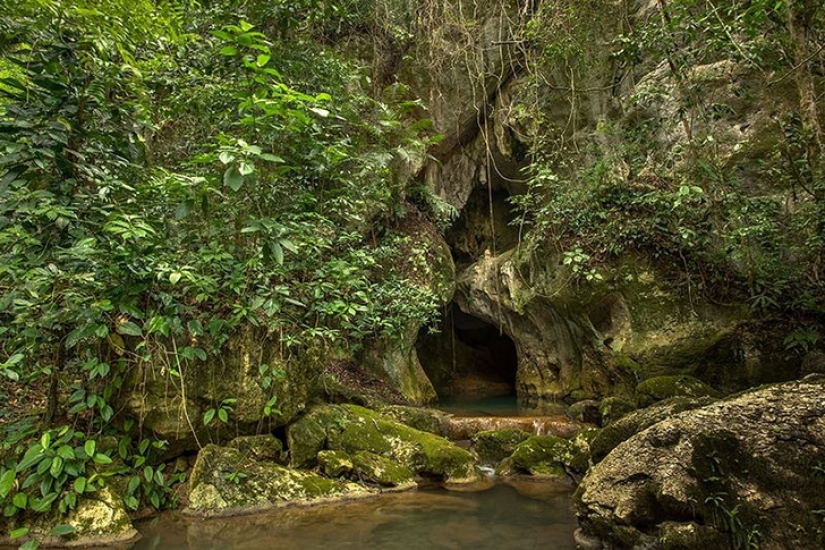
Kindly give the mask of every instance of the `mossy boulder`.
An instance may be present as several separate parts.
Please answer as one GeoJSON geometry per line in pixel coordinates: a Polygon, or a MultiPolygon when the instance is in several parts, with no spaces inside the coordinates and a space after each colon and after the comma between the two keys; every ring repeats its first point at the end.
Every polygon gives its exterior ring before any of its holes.
{"type": "Polygon", "coordinates": [[[290,466],[300,468],[306,468],[315,465],[318,452],[325,448],[328,430],[333,423],[341,423],[345,421],[342,410],[336,406],[328,406],[326,407],[316,407],[287,427],[287,442],[290,458],[290,466]]]}
{"type": "Polygon", "coordinates": [[[323,450],[317,453],[317,459],[320,469],[326,476],[335,478],[344,477],[349,477],[354,469],[352,457],[347,453],[340,451],[323,450]]]}
{"type": "Polygon", "coordinates": [[[680,413],[707,405],[715,401],[711,397],[695,398],[677,397],[664,400],[649,407],[631,413],[614,422],[600,430],[591,443],[591,457],[594,463],[600,462],[619,444],[645,429],[663,420],[680,413]]]}
{"type": "Polygon", "coordinates": [[[761,549],[822,548],[823,521],[819,511],[825,510],[825,477],[816,473],[825,463],[825,382],[794,382],[764,387],[664,419],[626,440],[587,473],[574,498],[580,525],[585,534],[603,541],[606,547],[621,549],[640,548],[694,550],[737,546],[748,540],[758,540],[761,549]]]}
{"type": "Polygon", "coordinates": [[[436,409],[424,408],[399,405],[391,405],[380,408],[380,413],[415,429],[441,436],[447,436],[447,427],[449,423],[449,415],[436,409]]]}
{"type": "Polygon", "coordinates": [[[592,424],[601,424],[599,401],[586,399],[577,402],[571,405],[566,413],[568,417],[577,421],[592,424]]]}
{"type": "Polygon", "coordinates": [[[259,460],[269,460],[281,464],[285,463],[283,444],[279,439],[270,434],[266,435],[252,436],[243,436],[236,438],[228,443],[227,446],[241,451],[245,456],[259,460]]]}
{"type": "Polygon", "coordinates": [[[611,424],[617,420],[638,409],[635,404],[629,400],[619,397],[611,396],[602,400],[599,405],[599,414],[602,426],[606,426],[611,424]]]}
{"type": "Polygon", "coordinates": [[[721,394],[697,378],[686,375],[670,375],[650,378],[640,383],[636,388],[637,402],[641,408],[662,400],[674,397],[690,397],[694,398],[705,397],[720,398],[721,394]]]}
{"type": "Polygon", "coordinates": [[[357,485],[323,477],[311,472],[287,468],[269,461],[258,461],[250,458],[237,449],[208,444],[200,452],[190,478],[188,507],[185,512],[192,515],[207,516],[233,515],[264,510],[286,505],[311,504],[359,497],[369,494],[369,490],[357,485]]]}
{"type": "Polygon", "coordinates": [[[434,434],[418,430],[372,410],[355,405],[326,405],[315,408],[288,428],[287,437],[293,466],[309,466],[315,464],[320,450],[340,451],[352,457],[363,450],[394,461],[414,473],[455,482],[467,482],[476,480],[475,458],[471,453],[434,434]]]}
{"type": "Polygon", "coordinates": [[[519,444],[511,456],[503,460],[496,472],[500,475],[522,474],[563,479],[567,479],[572,472],[582,472],[587,469],[589,457],[587,450],[572,442],[555,436],[532,436],[519,444]]]}
{"type": "Polygon", "coordinates": [[[507,457],[513,454],[519,444],[531,437],[530,433],[519,430],[509,430],[482,431],[472,437],[472,448],[476,453],[482,462],[490,464],[496,464],[507,457]]]}
{"type": "Polygon", "coordinates": [[[18,528],[25,527],[29,529],[29,536],[37,539],[43,547],[97,547],[126,544],[140,535],[133,525],[120,497],[110,487],[105,487],[93,493],[88,493],[78,500],[77,507],[66,516],[56,517],[56,513],[50,517],[27,517],[22,521],[17,518],[12,519],[7,525],[0,519],[0,526],[3,532],[0,536],[0,546],[19,544],[27,539],[19,539],[13,542],[6,538],[6,534],[18,528]],[[52,534],[51,529],[57,525],[67,525],[74,529],[72,533],[59,537],[52,534]]]}
{"type": "Polygon", "coordinates": [[[366,451],[392,459],[416,473],[442,478],[452,482],[473,481],[478,477],[475,468],[475,459],[472,454],[440,436],[420,431],[395,421],[374,411],[353,405],[343,405],[339,407],[347,419],[341,424],[330,425],[327,437],[328,448],[335,450],[343,450],[352,454],[362,451],[366,451]]]}
{"type": "Polygon", "coordinates": [[[366,451],[361,451],[355,453],[352,457],[352,462],[354,466],[354,470],[357,475],[359,480],[378,484],[382,486],[393,487],[397,487],[414,483],[414,477],[413,473],[410,469],[382,456],[366,451]]]}

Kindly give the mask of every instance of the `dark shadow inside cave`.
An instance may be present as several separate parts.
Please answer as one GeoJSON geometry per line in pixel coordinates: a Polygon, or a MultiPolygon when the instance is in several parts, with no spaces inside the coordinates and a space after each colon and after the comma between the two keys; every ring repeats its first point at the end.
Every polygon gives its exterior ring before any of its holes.
{"type": "Polygon", "coordinates": [[[513,341],[495,326],[462,311],[456,303],[451,303],[447,308],[444,316],[435,327],[425,327],[421,329],[416,345],[417,354],[424,370],[433,384],[439,398],[480,399],[503,396],[515,396],[518,359],[516,347],[513,341]]]}

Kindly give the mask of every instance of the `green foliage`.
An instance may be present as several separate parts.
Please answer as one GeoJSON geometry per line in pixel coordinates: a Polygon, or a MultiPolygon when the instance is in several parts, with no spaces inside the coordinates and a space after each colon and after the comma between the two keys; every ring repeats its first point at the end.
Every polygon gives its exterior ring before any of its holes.
{"type": "MultiPolygon", "coordinates": [[[[105,13],[96,1],[24,0],[0,24],[0,376],[22,385],[51,388],[42,431],[32,424],[9,442],[0,487],[8,515],[73,509],[81,495],[98,489],[113,476],[129,477],[125,502],[132,510],[147,503],[159,508],[174,503],[171,487],[181,479],[148,459],[159,443],[112,432],[111,421],[132,422],[118,413],[115,401],[131,369],[161,348],[171,359],[166,371],[173,380],[218,354],[239,326],[252,325],[282,342],[285,352],[320,342],[340,348],[356,346],[367,336],[392,334],[436,314],[437,297],[396,266],[414,248],[393,225],[405,214],[410,169],[431,142],[425,124],[406,127],[405,116],[422,106],[402,93],[389,93],[385,103],[371,98],[363,88],[369,82],[360,68],[314,42],[286,37],[300,31],[313,34],[365,17],[369,6],[264,3],[198,7],[194,2],[107,1],[105,13]],[[111,436],[118,440],[117,446],[100,450],[111,436]],[[261,25],[234,18],[245,12],[261,25]],[[65,422],[74,428],[55,431],[51,425],[65,422]],[[267,17],[278,11],[277,24],[267,17]]],[[[227,423],[236,400],[222,397],[203,417],[203,424],[227,423]]],[[[261,365],[261,386],[269,391],[284,372],[261,365]]],[[[272,394],[263,411],[264,416],[276,415],[279,396],[272,394]]]]}

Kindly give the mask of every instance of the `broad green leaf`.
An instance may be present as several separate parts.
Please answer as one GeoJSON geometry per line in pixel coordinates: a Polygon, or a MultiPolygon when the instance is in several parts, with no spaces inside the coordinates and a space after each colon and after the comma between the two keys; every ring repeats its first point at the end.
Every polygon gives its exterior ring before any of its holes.
{"type": "Polygon", "coordinates": [[[280,242],[272,242],[271,245],[272,253],[278,265],[282,265],[284,261],[283,249],[280,242]]]}
{"type": "Polygon", "coordinates": [[[271,55],[267,54],[261,54],[257,56],[256,64],[260,67],[264,67],[270,60],[271,59],[271,55]]]}
{"type": "Polygon", "coordinates": [[[83,494],[85,490],[87,482],[86,478],[81,476],[75,479],[73,485],[75,491],[79,494],[83,494]]]}
{"type": "Polygon", "coordinates": [[[231,153],[227,151],[224,151],[219,154],[219,160],[224,164],[228,164],[235,160],[235,156],[231,153]]]}
{"type": "Polygon", "coordinates": [[[131,336],[142,336],[142,331],[140,327],[133,322],[130,321],[125,323],[120,324],[117,329],[119,333],[131,336]]]}
{"type": "Polygon", "coordinates": [[[88,457],[92,458],[95,454],[96,446],[96,442],[93,440],[87,440],[84,445],[84,449],[88,457]]]}
{"type": "Polygon", "coordinates": [[[114,461],[108,456],[102,453],[98,453],[94,455],[94,460],[97,464],[106,465],[110,464],[114,461]]]}
{"type": "Polygon", "coordinates": [[[253,163],[247,162],[241,162],[239,166],[239,171],[241,175],[246,176],[251,174],[255,171],[255,167],[253,163]]]}
{"type": "Polygon", "coordinates": [[[28,498],[26,494],[21,492],[17,492],[14,496],[12,501],[13,505],[20,509],[25,509],[28,501],[28,498]]]}
{"type": "Polygon", "coordinates": [[[213,419],[215,415],[215,409],[208,409],[204,415],[203,420],[204,425],[209,425],[213,419]]]}
{"type": "Polygon", "coordinates": [[[43,449],[47,449],[50,447],[51,441],[51,433],[49,432],[44,432],[41,436],[40,442],[41,446],[43,449]]]}
{"type": "Polygon", "coordinates": [[[218,416],[220,420],[224,423],[228,423],[228,414],[226,410],[222,408],[218,410],[218,416]]]}
{"type": "Polygon", "coordinates": [[[29,533],[29,529],[25,527],[21,528],[19,528],[12,531],[11,531],[9,535],[11,540],[15,540],[24,536],[28,534],[29,533]]]}
{"type": "Polygon", "coordinates": [[[183,275],[179,272],[172,272],[169,276],[169,280],[172,285],[177,284],[180,280],[182,276],[183,275]]]}
{"type": "Polygon", "coordinates": [[[12,488],[14,484],[16,477],[16,472],[13,470],[7,470],[0,478],[0,499],[4,498],[8,495],[12,488]]]}
{"type": "Polygon", "coordinates": [[[224,184],[231,188],[234,191],[238,191],[242,186],[244,182],[244,178],[237,167],[233,165],[227,169],[224,173],[223,180],[224,184]]]}

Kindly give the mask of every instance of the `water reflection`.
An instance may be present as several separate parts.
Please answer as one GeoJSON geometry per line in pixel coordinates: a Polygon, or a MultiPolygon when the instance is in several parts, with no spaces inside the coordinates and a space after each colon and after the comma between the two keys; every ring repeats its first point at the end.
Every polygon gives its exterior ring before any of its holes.
{"type": "Polygon", "coordinates": [[[400,550],[419,549],[530,550],[540,548],[548,550],[573,550],[572,533],[575,528],[575,519],[570,508],[569,490],[550,484],[529,482],[493,485],[489,490],[472,493],[455,493],[439,490],[383,495],[377,498],[340,505],[311,508],[291,508],[266,514],[226,519],[198,520],[168,515],[137,526],[145,537],[135,545],[134,550],[176,549],[197,550],[225,549],[238,550],[294,550],[339,549],[400,550]]]}

